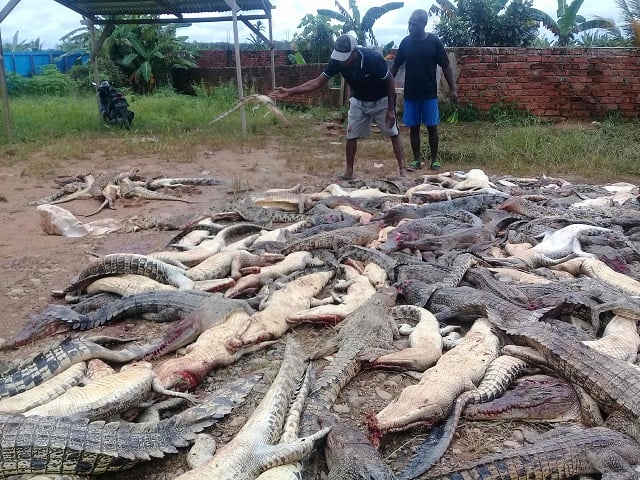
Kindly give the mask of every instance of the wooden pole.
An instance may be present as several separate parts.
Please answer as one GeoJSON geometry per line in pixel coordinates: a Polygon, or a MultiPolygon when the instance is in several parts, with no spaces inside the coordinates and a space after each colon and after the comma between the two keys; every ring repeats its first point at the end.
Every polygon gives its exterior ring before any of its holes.
{"type": "Polygon", "coordinates": [[[271,44],[270,49],[271,70],[272,88],[274,91],[276,87],[275,68],[275,47],[273,44],[273,29],[271,12],[269,12],[269,39],[271,44]]]}
{"type": "Polygon", "coordinates": [[[6,136],[9,143],[13,140],[12,136],[11,119],[9,107],[9,103],[7,81],[4,63],[4,57],[2,45],[2,41],[1,30],[0,32],[0,88],[2,88],[2,97],[4,120],[6,136]]]}
{"type": "Polygon", "coordinates": [[[91,60],[93,71],[94,82],[96,85],[96,98],[98,110],[98,115],[100,120],[102,120],[101,107],[100,100],[98,92],[98,87],[100,82],[99,77],[99,73],[97,57],[99,47],[97,43],[95,32],[95,26],[93,22],[89,22],[88,25],[90,34],[91,52],[91,60]]]}
{"type": "MultiPolygon", "coordinates": [[[[232,10],[233,28],[234,33],[235,57],[237,84],[239,100],[244,99],[243,89],[243,85],[241,65],[238,29],[238,22],[237,13],[239,8],[235,0],[224,0],[232,10]]],[[[247,136],[246,113],[243,103],[240,108],[242,130],[243,136],[247,136]]]]}

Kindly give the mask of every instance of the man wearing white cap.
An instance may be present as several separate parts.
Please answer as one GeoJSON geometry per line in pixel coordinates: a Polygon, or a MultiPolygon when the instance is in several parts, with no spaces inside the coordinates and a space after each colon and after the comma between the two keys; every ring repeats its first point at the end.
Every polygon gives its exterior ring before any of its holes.
{"type": "Polygon", "coordinates": [[[378,126],[382,134],[390,137],[401,177],[406,175],[406,169],[403,148],[396,122],[395,108],[396,104],[395,83],[385,61],[380,54],[371,49],[359,47],[355,38],[347,34],[337,37],[329,64],[318,77],[292,88],[277,87],[269,96],[275,99],[282,99],[291,96],[311,92],[327,84],[331,77],[341,74],[350,87],[351,93],[346,139],[346,171],[340,178],[347,180],[354,177],[354,164],[358,138],[369,135],[372,122],[378,126]]]}

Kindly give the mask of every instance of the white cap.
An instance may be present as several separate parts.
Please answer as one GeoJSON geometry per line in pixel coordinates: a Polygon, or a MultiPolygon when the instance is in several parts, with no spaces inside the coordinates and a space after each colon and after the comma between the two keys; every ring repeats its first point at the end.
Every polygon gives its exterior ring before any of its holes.
{"type": "Polygon", "coordinates": [[[357,46],[357,40],[353,37],[347,34],[345,34],[338,37],[335,42],[333,51],[330,58],[339,61],[346,61],[351,55],[353,51],[357,46]]]}

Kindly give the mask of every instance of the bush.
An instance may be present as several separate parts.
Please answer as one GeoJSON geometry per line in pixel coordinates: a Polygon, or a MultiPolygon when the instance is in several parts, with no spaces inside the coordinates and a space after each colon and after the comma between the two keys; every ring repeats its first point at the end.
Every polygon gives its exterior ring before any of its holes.
{"type": "MultiPolygon", "coordinates": [[[[115,87],[120,88],[130,87],[130,82],[127,77],[117,65],[109,59],[98,58],[98,81],[109,80],[115,87]]],[[[74,65],[69,71],[69,76],[78,91],[95,91],[91,85],[94,80],[92,64],[88,63],[83,65],[74,65]]]]}
{"type": "Polygon", "coordinates": [[[23,77],[12,72],[7,76],[8,90],[12,95],[65,95],[69,94],[73,91],[74,85],[68,76],[58,71],[55,65],[47,65],[41,68],[40,74],[30,77],[23,77]]]}

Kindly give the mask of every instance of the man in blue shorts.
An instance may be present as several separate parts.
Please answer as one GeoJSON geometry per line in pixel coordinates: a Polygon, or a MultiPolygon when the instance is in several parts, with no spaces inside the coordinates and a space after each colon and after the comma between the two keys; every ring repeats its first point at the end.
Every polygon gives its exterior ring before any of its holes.
{"type": "Polygon", "coordinates": [[[327,84],[331,77],[341,74],[350,87],[351,92],[346,139],[346,169],[341,179],[352,179],[354,175],[354,161],[357,149],[358,138],[369,136],[372,123],[376,124],[383,135],[390,137],[398,167],[400,176],[406,176],[406,168],[402,143],[400,139],[396,121],[395,106],[396,106],[395,81],[381,55],[374,50],[357,46],[355,37],[345,34],[338,37],[328,65],[319,76],[300,85],[290,88],[278,87],[269,94],[271,98],[280,99],[313,91],[327,84]]]}
{"type": "Polygon", "coordinates": [[[409,35],[401,41],[393,64],[389,70],[395,77],[401,65],[405,63],[405,72],[403,118],[404,124],[410,128],[410,141],[414,159],[409,165],[409,170],[422,169],[420,127],[422,123],[427,127],[430,151],[430,168],[436,170],[442,167],[437,155],[439,138],[438,133],[439,117],[436,74],[437,66],[441,66],[445,78],[449,86],[451,99],[455,104],[458,98],[455,80],[443,43],[434,35],[424,31],[428,20],[428,13],[424,10],[418,9],[411,14],[408,24],[409,35]]]}

